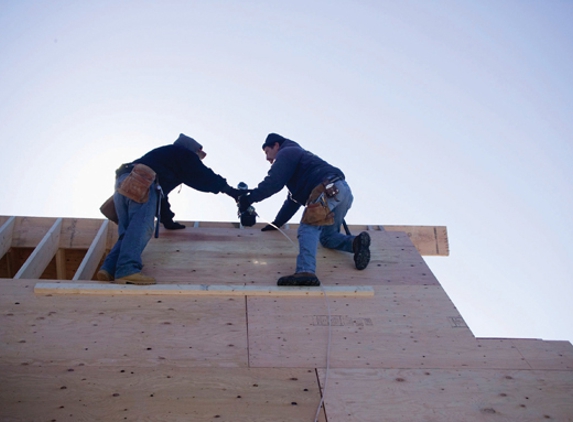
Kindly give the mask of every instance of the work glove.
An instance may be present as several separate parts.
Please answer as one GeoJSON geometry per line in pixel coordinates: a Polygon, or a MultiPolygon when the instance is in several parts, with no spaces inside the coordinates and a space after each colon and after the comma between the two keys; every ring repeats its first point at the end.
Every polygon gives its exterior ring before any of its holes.
{"type": "Polygon", "coordinates": [[[172,221],[167,221],[169,222],[164,222],[163,225],[166,229],[171,230],[173,230],[184,229],[186,226],[182,224],[172,221]]]}
{"type": "Polygon", "coordinates": [[[245,191],[239,192],[243,193],[238,197],[239,212],[243,212],[247,210],[252,203],[249,193],[245,194],[243,192],[245,191]]]}
{"type": "Polygon", "coordinates": [[[265,232],[266,231],[273,231],[278,229],[274,226],[278,226],[273,221],[272,225],[270,224],[267,225],[262,228],[261,231],[265,232]]]}
{"type": "Polygon", "coordinates": [[[243,190],[236,189],[230,186],[227,186],[227,187],[223,192],[234,199],[236,202],[240,196],[245,194],[245,191],[243,190]]]}

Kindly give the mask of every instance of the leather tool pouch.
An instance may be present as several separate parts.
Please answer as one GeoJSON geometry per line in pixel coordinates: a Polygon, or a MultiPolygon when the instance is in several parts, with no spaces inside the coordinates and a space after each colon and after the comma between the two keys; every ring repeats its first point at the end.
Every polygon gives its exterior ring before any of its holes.
{"type": "Polygon", "coordinates": [[[100,210],[105,217],[117,224],[118,224],[118,218],[113,198],[113,195],[105,201],[100,208],[100,210]]]}
{"type": "Polygon", "coordinates": [[[148,201],[149,197],[149,190],[156,177],[156,173],[149,167],[143,164],[137,163],[139,164],[135,164],[130,174],[122,182],[118,189],[118,193],[138,203],[144,203],[148,201]]]}
{"type": "Polygon", "coordinates": [[[325,226],[334,224],[334,213],[331,212],[325,199],[326,191],[324,184],[321,184],[316,187],[312,191],[302,216],[301,223],[316,226],[325,226]]]}

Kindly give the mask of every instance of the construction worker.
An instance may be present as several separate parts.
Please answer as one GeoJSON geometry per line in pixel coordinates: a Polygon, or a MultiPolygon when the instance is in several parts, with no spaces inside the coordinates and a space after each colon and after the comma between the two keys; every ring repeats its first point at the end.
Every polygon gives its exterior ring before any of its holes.
{"type": "Polygon", "coordinates": [[[298,229],[299,251],[296,262],[296,270],[294,274],[281,277],[278,281],[277,285],[318,286],[320,282],[316,275],[316,254],[319,240],[324,247],[353,253],[355,266],[359,270],[365,269],[370,261],[370,236],[365,231],[356,236],[340,234],[340,227],[347,212],[353,201],[352,193],[341,170],[331,165],[312,153],[303,149],[295,142],[275,133],[270,133],[262,146],[267,160],[272,164],[268,174],[262,182],[252,191],[239,197],[239,209],[244,210],[254,203],[259,202],[277,193],[286,185],[289,191],[287,198],[271,225],[264,226],[263,231],[272,230],[287,223],[301,206],[306,206],[298,229]]]}
{"type": "MultiPolygon", "coordinates": [[[[181,133],[179,137],[173,144],[154,149],[132,163],[124,164],[116,171],[116,190],[113,199],[118,219],[118,240],[107,256],[97,275],[98,280],[123,284],[155,284],[155,278],[142,274],[141,254],[152,236],[154,228],[154,218],[157,214],[158,200],[163,204],[162,223],[175,224],[172,219],[174,214],[170,210],[167,195],[178,185],[183,184],[203,192],[217,193],[222,192],[237,200],[242,192],[228,185],[225,179],[204,165],[202,161],[206,155],[199,142],[181,133]]],[[[185,228],[181,226],[165,228],[185,228]]]]}

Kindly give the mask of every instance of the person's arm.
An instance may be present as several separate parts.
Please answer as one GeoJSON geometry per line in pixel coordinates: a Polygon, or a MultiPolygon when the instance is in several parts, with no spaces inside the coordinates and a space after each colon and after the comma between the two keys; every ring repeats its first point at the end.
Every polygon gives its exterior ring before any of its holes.
{"type": "Polygon", "coordinates": [[[300,204],[297,203],[291,200],[288,196],[280,209],[271,225],[270,224],[266,226],[261,229],[263,231],[275,230],[275,227],[272,226],[279,228],[288,222],[300,208],[300,204]]]}

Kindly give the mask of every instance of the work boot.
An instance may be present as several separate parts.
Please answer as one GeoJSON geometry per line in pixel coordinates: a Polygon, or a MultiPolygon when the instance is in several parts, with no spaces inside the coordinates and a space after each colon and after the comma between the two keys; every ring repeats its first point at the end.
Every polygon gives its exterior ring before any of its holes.
{"type": "Polygon", "coordinates": [[[156,284],[156,280],[153,277],[145,275],[141,273],[135,273],[115,280],[114,283],[119,284],[128,284],[143,285],[147,285],[156,284]]]}
{"type": "Polygon", "coordinates": [[[163,225],[166,228],[164,229],[173,230],[185,229],[186,226],[176,222],[171,221],[167,222],[164,222],[163,225]]]}
{"type": "Polygon", "coordinates": [[[356,269],[361,270],[366,268],[370,260],[370,252],[369,248],[371,240],[369,234],[366,232],[362,232],[354,238],[353,243],[354,260],[356,269]]]}
{"type": "Polygon", "coordinates": [[[103,269],[100,269],[97,273],[97,278],[99,281],[110,282],[114,281],[114,278],[110,273],[103,269]]]}
{"type": "Polygon", "coordinates": [[[317,277],[314,273],[306,272],[297,273],[279,278],[277,285],[282,286],[319,286],[320,282],[317,277]]]}

